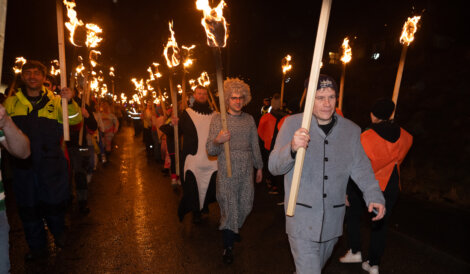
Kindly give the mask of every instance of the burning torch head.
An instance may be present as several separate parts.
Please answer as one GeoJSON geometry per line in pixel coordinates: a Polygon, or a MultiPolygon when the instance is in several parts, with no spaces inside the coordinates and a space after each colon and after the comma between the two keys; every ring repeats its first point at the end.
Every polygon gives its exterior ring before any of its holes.
{"type": "Polygon", "coordinates": [[[373,106],[371,112],[374,116],[381,120],[385,120],[385,121],[389,120],[391,116],[395,109],[395,105],[393,101],[387,98],[383,98],[376,101],[373,106]]]}

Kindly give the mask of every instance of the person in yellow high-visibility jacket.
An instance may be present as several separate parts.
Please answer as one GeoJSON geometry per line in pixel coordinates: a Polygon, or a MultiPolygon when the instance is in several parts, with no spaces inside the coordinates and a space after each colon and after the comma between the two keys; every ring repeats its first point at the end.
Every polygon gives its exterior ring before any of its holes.
{"type": "Polygon", "coordinates": [[[62,88],[59,97],[43,85],[47,71],[45,66],[37,61],[28,61],[22,68],[21,76],[24,84],[15,95],[7,98],[4,105],[8,114],[19,128],[26,134],[30,141],[31,155],[25,159],[14,158],[12,162],[13,170],[13,185],[19,214],[23,224],[26,240],[31,251],[26,254],[25,260],[31,260],[44,257],[47,253],[47,239],[43,219],[47,222],[47,226],[54,237],[56,246],[63,247],[64,243],[64,221],[66,205],[70,195],[67,164],[61,144],[63,134],[61,97],[68,100],[69,125],[76,125],[82,121],[81,111],[77,103],[72,100],[73,94],[69,88],[62,88]]]}
{"type": "MultiPolygon", "coordinates": [[[[361,134],[361,140],[364,150],[371,162],[374,173],[385,198],[386,202],[386,213],[383,219],[372,223],[371,237],[369,251],[369,260],[363,262],[362,268],[370,273],[379,273],[379,263],[385,247],[385,241],[387,225],[387,221],[391,213],[399,193],[400,185],[399,180],[400,166],[412,145],[413,137],[406,131],[391,120],[389,120],[395,108],[393,101],[389,99],[380,99],[374,105],[370,114],[372,123],[370,127],[361,134]]],[[[356,185],[350,182],[347,189],[349,205],[346,215],[349,251],[340,259],[341,263],[358,263],[362,262],[360,234],[360,220],[363,213],[363,201],[362,196],[358,191],[356,185]]]]}

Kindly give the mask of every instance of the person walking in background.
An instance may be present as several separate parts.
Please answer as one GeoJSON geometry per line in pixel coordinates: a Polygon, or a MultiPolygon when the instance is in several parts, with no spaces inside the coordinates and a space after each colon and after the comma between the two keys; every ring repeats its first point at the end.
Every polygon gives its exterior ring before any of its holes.
{"type": "Polygon", "coordinates": [[[364,200],[356,185],[351,182],[348,184],[347,191],[349,206],[346,211],[346,226],[348,237],[348,245],[349,249],[345,255],[338,260],[342,263],[363,263],[362,268],[372,274],[378,274],[380,261],[385,248],[385,244],[387,227],[387,223],[398,196],[400,187],[399,178],[400,170],[400,166],[412,145],[413,137],[406,131],[390,119],[396,105],[389,99],[379,99],[373,106],[370,115],[372,123],[361,135],[361,142],[367,155],[371,162],[374,173],[385,199],[386,213],[383,219],[372,223],[368,259],[367,261],[362,261],[360,233],[360,222],[363,212],[364,200]]]}

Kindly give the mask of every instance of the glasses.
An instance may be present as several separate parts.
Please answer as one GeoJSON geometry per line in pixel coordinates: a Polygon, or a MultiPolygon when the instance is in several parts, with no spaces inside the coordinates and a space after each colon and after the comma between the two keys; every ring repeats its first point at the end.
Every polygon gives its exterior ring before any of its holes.
{"type": "Polygon", "coordinates": [[[244,100],[245,97],[243,96],[239,96],[241,97],[230,97],[230,99],[234,101],[239,100],[244,100]]]}

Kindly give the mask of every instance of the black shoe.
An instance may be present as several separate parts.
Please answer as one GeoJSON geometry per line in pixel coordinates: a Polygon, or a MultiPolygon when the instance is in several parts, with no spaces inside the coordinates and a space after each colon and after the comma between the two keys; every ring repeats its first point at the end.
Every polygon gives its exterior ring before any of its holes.
{"type": "Polygon", "coordinates": [[[235,233],[234,236],[234,241],[239,243],[240,242],[242,241],[241,235],[239,233],[235,233]]]}
{"type": "Polygon", "coordinates": [[[24,257],[25,261],[28,262],[47,259],[46,258],[48,257],[48,252],[47,248],[43,248],[45,249],[41,249],[33,250],[29,251],[24,257]]]}
{"type": "Polygon", "coordinates": [[[231,247],[227,247],[229,248],[224,249],[223,256],[223,262],[228,265],[233,263],[233,252],[231,247]]]}

